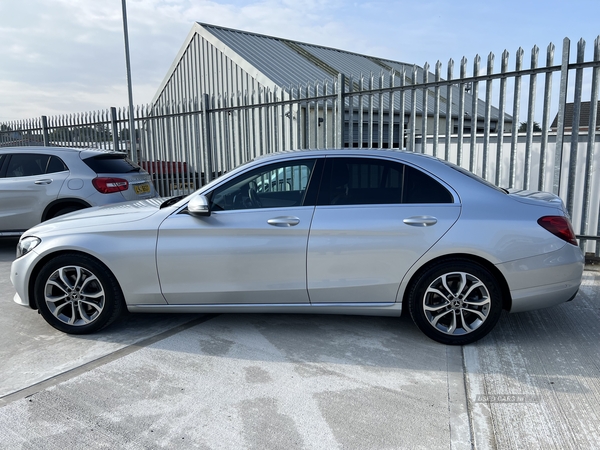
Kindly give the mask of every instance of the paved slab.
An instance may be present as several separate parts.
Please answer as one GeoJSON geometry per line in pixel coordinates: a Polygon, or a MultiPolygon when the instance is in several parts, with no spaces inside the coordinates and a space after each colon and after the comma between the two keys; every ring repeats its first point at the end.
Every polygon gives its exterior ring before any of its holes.
{"type": "MultiPolygon", "coordinates": [[[[256,315],[222,315],[38,393],[0,408],[0,447],[61,448],[217,448],[313,448],[317,449],[412,448],[451,448],[451,425],[455,420],[448,393],[453,377],[448,376],[448,359],[461,356],[424,338],[409,321],[388,318],[256,315]]],[[[462,401],[464,441],[470,441],[465,399],[463,390],[462,401]]],[[[451,375],[462,381],[462,371],[451,375]]]]}
{"type": "Polygon", "coordinates": [[[554,448],[559,449],[600,449],[600,274],[595,267],[588,267],[584,274],[582,287],[575,301],[555,307],[539,311],[504,316],[492,334],[474,345],[464,347],[469,402],[475,448],[482,449],[554,448]]]}

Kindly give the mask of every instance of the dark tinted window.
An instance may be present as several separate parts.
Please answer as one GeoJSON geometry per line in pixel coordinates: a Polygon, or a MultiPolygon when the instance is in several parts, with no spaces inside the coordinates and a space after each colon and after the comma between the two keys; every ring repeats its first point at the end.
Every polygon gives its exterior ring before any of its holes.
{"type": "Polygon", "coordinates": [[[403,165],[389,161],[364,158],[327,158],[324,176],[320,191],[318,203],[323,205],[364,204],[388,204],[401,203],[403,171],[403,165]]]}
{"type": "Polygon", "coordinates": [[[60,172],[68,170],[68,169],[61,159],[55,156],[51,156],[48,162],[45,173],[53,173],[60,172]]]}
{"type": "Polygon", "coordinates": [[[124,154],[107,154],[105,155],[100,155],[84,159],[84,163],[96,173],[113,173],[111,174],[120,173],[127,173],[140,171],[140,167],[132,161],[124,154]]]}
{"type": "Polygon", "coordinates": [[[60,172],[68,170],[68,169],[60,158],[55,156],[39,154],[13,154],[8,162],[5,177],[18,177],[42,175],[43,174],[60,172]]]}
{"type": "Polygon", "coordinates": [[[409,166],[405,166],[404,180],[403,203],[453,203],[453,197],[448,190],[437,181],[430,176],[421,171],[409,166]]]}
{"type": "Polygon", "coordinates": [[[34,154],[12,154],[9,162],[5,176],[10,178],[15,177],[24,177],[45,174],[50,159],[50,155],[34,154]]]}
{"type": "Polygon", "coordinates": [[[318,205],[375,204],[424,203],[451,203],[453,199],[451,194],[438,182],[426,174],[409,166],[391,161],[367,158],[328,158],[318,200],[318,205]]]}

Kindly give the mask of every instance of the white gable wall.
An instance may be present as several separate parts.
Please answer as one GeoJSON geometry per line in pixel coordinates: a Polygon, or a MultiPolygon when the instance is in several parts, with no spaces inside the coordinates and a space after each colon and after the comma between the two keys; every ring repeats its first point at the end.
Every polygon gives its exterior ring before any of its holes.
{"type": "Polygon", "coordinates": [[[156,106],[170,105],[175,102],[198,99],[205,93],[228,95],[247,92],[259,92],[260,88],[276,89],[276,84],[256,68],[196,22],[188,35],[173,64],[168,72],[152,102],[156,106]]]}

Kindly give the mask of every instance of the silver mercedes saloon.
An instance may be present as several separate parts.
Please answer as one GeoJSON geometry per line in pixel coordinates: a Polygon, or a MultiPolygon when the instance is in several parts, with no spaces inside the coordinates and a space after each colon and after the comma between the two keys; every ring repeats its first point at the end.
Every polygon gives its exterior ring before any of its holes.
{"type": "Polygon", "coordinates": [[[574,299],[581,282],[584,260],[562,200],[551,193],[500,189],[456,165],[428,156],[405,151],[347,149],[286,152],[260,157],[233,170],[184,198],[151,199],[91,208],[54,218],[26,231],[20,239],[11,272],[17,303],[38,310],[50,325],[63,332],[77,334],[97,332],[114,321],[125,308],[132,312],[219,313],[314,313],[398,316],[406,309],[420,330],[439,343],[460,345],[471,343],[490,333],[504,309],[512,313],[553,306],[574,299]]]}

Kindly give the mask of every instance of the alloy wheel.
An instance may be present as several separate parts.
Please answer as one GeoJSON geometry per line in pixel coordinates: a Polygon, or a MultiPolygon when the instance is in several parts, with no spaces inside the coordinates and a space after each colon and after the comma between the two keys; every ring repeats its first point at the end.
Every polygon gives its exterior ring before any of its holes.
{"type": "Polygon", "coordinates": [[[491,301],[489,291],[483,282],[474,275],[464,272],[450,272],[437,277],[427,288],[424,293],[422,307],[429,324],[442,333],[456,336],[468,334],[481,327],[488,317],[490,311],[491,301]]]}
{"type": "Polygon", "coordinates": [[[90,324],[98,318],[104,309],[106,296],[101,282],[89,269],[74,265],[57,268],[47,279],[44,289],[44,299],[50,313],[62,323],[76,327],[90,324]]]}

